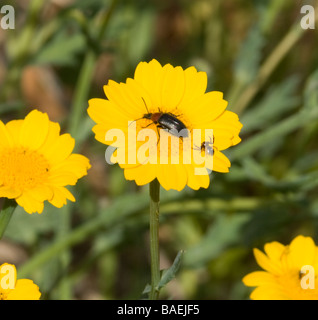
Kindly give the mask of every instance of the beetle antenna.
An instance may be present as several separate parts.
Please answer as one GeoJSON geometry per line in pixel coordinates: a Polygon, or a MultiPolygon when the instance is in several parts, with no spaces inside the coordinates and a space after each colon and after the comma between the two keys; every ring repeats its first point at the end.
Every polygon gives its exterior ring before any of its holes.
{"type": "Polygon", "coordinates": [[[149,115],[149,109],[148,111],[147,105],[143,97],[141,97],[145,105],[146,109],[149,115]]]}

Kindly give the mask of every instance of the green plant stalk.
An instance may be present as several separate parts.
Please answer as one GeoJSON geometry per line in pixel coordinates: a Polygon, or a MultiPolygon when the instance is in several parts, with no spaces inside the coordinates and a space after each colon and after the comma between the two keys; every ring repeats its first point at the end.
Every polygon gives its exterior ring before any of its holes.
{"type": "MultiPolygon", "coordinates": [[[[86,108],[87,108],[87,102],[98,55],[94,47],[90,46],[86,55],[82,66],[77,84],[76,84],[74,96],[71,108],[71,115],[69,125],[69,132],[76,140],[78,135],[86,108]]],[[[105,16],[97,27],[98,33],[96,41],[98,45],[102,40],[118,0],[113,0],[105,16]]],[[[67,235],[71,228],[71,209],[68,207],[63,214],[64,216],[62,220],[62,228],[58,233],[58,239],[67,235]]],[[[62,280],[60,287],[60,295],[63,299],[68,300],[70,299],[71,291],[70,285],[68,279],[62,280]]],[[[63,267],[67,268],[71,259],[69,251],[65,251],[60,257],[60,261],[63,267]]],[[[88,39],[88,43],[92,40],[88,39]]],[[[77,147],[75,149],[76,152],[77,147]]]]}
{"type": "MultiPolygon", "coordinates": [[[[64,237],[58,239],[32,257],[24,264],[19,269],[19,273],[21,277],[29,277],[31,273],[56,256],[61,254],[64,250],[84,241],[89,237],[95,235],[108,228],[114,228],[117,224],[121,224],[123,219],[127,219],[139,213],[140,214],[147,210],[149,199],[148,195],[140,194],[134,196],[129,195],[120,199],[107,209],[107,215],[99,215],[92,219],[84,223],[72,230],[64,237]],[[128,212],[126,208],[122,208],[122,204],[131,203],[133,200],[136,204],[136,208],[130,207],[128,212]]],[[[251,210],[257,207],[262,203],[262,199],[254,198],[236,198],[230,201],[226,200],[221,200],[216,201],[209,198],[204,201],[188,198],[182,191],[172,198],[165,198],[161,199],[161,214],[179,214],[180,200],[190,213],[194,211],[201,211],[206,215],[211,210],[221,210],[242,211],[251,210]]]]}
{"type": "Polygon", "coordinates": [[[258,150],[262,148],[272,141],[278,138],[288,134],[293,131],[318,119],[318,113],[315,109],[312,113],[307,110],[303,111],[290,116],[286,119],[278,123],[265,131],[262,132],[249,139],[240,146],[238,146],[235,150],[231,152],[230,156],[231,162],[237,159],[241,159],[246,156],[252,154],[258,150]]]}
{"type": "Polygon", "coordinates": [[[17,204],[15,200],[5,198],[2,209],[0,212],[0,241],[8,225],[15,210],[17,206],[17,204]]]}
{"type": "Polygon", "coordinates": [[[157,300],[159,296],[159,292],[156,288],[160,280],[160,267],[159,244],[159,212],[160,190],[160,185],[157,178],[150,183],[150,243],[151,265],[151,290],[149,296],[149,300],[157,300]]]}
{"type": "MultiPolygon", "coordinates": [[[[97,53],[95,47],[90,47],[86,55],[82,66],[77,84],[76,84],[74,96],[72,104],[71,109],[72,116],[70,117],[69,130],[70,134],[76,139],[82,120],[83,116],[87,106],[87,102],[94,72],[97,58],[97,53]]],[[[101,42],[107,29],[111,17],[117,4],[118,0],[113,0],[105,16],[97,27],[98,29],[97,35],[95,41],[98,45],[101,42]]],[[[87,39],[88,43],[93,39],[87,39]]]]}
{"type": "Polygon", "coordinates": [[[266,82],[270,76],[279,64],[288,53],[299,40],[305,32],[300,26],[299,22],[296,22],[291,28],[284,38],[274,50],[266,60],[260,68],[259,72],[256,78],[242,93],[233,107],[232,110],[238,114],[242,113],[256,95],[266,82]]]}
{"type": "MultiPolygon", "coordinates": [[[[71,212],[73,208],[73,203],[69,203],[59,210],[61,210],[59,217],[59,224],[57,227],[57,234],[56,239],[63,239],[68,233],[70,229],[71,223],[71,212]]],[[[64,277],[61,281],[59,288],[59,300],[68,300],[72,299],[72,290],[70,285],[68,279],[64,277]]],[[[71,254],[69,250],[64,250],[59,257],[59,262],[60,266],[63,271],[67,270],[71,260],[71,254]]]]}
{"type": "Polygon", "coordinates": [[[69,131],[72,136],[76,139],[84,113],[87,107],[87,99],[89,94],[90,86],[94,72],[95,65],[97,56],[93,50],[90,50],[86,55],[82,66],[77,84],[76,84],[74,96],[71,109],[71,114],[69,126],[69,131]]]}
{"type": "MultiPolygon", "coordinates": [[[[269,56],[262,65],[256,78],[242,93],[238,99],[232,107],[232,111],[233,111],[239,114],[243,112],[260,90],[280,63],[286,56],[294,46],[301,38],[306,31],[300,27],[300,23],[298,20],[290,29],[286,35],[269,56]]],[[[316,13],[315,18],[315,22],[318,23],[318,5],[316,5],[315,10],[316,13]]],[[[235,95],[240,88],[240,84],[237,84],[238,87],[234,89],[235,95]]]]}

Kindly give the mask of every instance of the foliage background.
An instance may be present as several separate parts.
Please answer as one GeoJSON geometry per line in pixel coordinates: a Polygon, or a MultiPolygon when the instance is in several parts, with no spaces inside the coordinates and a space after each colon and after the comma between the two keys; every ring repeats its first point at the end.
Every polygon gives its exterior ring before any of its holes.
{"type": "Polygon", "coordinates": [[[186,189],[181,192],[162,192],[161,209],[160,250],[162,268],[169,268],[179,250],[185,250],[181,266],[175,279],[164,288],[161,297],[176,299],[247,299],[252,289],[244,287],[241,280],[244,275],[259,268],[252,255],[252,247],[262,248],[266,242],[279,241],[287,245],[297,234],[310,235],[317,241],[318,205],[318,152],[317,148],[318,126],[318,64],[317,31],[300,29],[300,7],[305,4],[317,5],[314,1],[275,0],[182,0],[176,1],[160,0],[92,0],[6,1],[0,3],[14,5],[16,17],[16,30],[0,30],[0,116],[2,121],[23,117],[34,108],[47,112],[53,121],[57,121],[76,138],[76,150],[90,158],[93,167],[72,191],[78,201],[59,210],[47,204],[43,214],[28,215],[18,208],[0,245],[0,263],[7,262],[17,264],[19,277],[29,277],[40,286],[44,299],[139,299],[150,278],[148,235],[148,187],[139,188],[132,182],[126,181],[120,167],[106,165],[104,158],[105,147],[94,140],[91,130],[93,124],[86,114],[89,98],[103,97],[102,87],[110,79],[120,82],[132,76],[137,63],[155,58],[161,62],[186,67],[193,65],[208,74],[208,90],[221,90],[229,102],[229,109],[238,113],[243,124],[242,143],[225,152],[233,163],[229,174],[212,174],[210,188],[196,192],[186,189]]]}

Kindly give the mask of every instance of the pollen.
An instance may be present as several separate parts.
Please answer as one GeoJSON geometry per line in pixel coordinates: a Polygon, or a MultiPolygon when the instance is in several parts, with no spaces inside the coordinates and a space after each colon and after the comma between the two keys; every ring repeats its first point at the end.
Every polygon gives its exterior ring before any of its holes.
{"type": "Polygon", "coordinates": [[[5,186],[11,187],[15,189],[24,190],[31,189],[40,184],[43,184],[47,179],[50,167],[48,162],[43,155],[39,154],[37,151],[29,150],[23,147],[19,147],[10,149],[8,148],[1,150],[0,155],[0,182],[5,186]]]}

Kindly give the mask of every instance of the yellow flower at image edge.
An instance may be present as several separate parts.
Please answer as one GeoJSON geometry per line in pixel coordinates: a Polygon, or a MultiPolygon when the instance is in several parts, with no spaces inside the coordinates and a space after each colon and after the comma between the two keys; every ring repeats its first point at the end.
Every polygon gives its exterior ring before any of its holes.
{"type": "MultiPolygon", "coordinates": [[[[120,148],[125,149],[124,153],[128,156],[131,145],[128,138],[128,124],[131,120],[136,127],[136,136],[143,128],[151,129],[158,134],[160,125],[151,115],[168,114],[177,119],[176,126],[180,129],[184,127],[189,130],[191,138],[195,129],[203,130],[203,136],[205,129],[213,129],[213,138],[208,139],[207,142],[213,142],[213,164],[213,168],[206,166],[202,168],[220,172],[228,172],[231,164],[229,160],[221,151],[237,144],[241,141],[238,135],[242,127],[236,114],[226,110],[227,104],[221,92],[214,91],[206,93],[207,83],[207,73],[198,71],[192,66],[184,70],[179,66],[175,67],[169,64],[162,66],[157,60],[139,63],[135,71],[134,78],[128,78],[126,83],[117,83],[111,80],[103,87],[108,100],[95,98],[89,101],[88,115],[96,122],[93,131],[97,140],[107,145],[111,145],[118,148],[113,155],[120,153],[120,148]],[[114,129],[118,129],[125,134],[126,142],[124,147],[111,140],[107,141],[105,137],[107,132],[114,129]]],[[[185,139],[176,138],[177,142],[181,141],[181,152],[177,153],[178,145],[172,143],[167,157],[170,161],[163,163],[156,161],[129,163],[122,163],[118,161],[120,167],[124,169],[124,175],[127,180],[134,180],[137,185],[145,185],[157,178],[162,187],[166,189],[182,190],[186,185],[195,190],[209,187],[210,179],[208,174],[196,174],[195,169],[201,166],[193,161],[187,163],[182,161],[182,152],[185,145],[185,139]]],[[[159,158],[160,151],[160,141],[168,134],[166,130],[160,129],[160,134],[154,141],[151,153],[159,158]],[[159,152],[153,152],[155,148],[159,152]]],[[[192,145],[192,150],[206,152],[202,146],[203,140],[200,144],[192,145]]],[[[144,141],[137,141],[136,147],[137,153],[143,148],[144,141]]],[[[175,138],[171,134],[169,138],[175,138]]]]}
{"type": "Polygon", "coordinates": [[[48,115],[37,110],[33,110],[28,114],[24,120],[14,120],[5,124],[0,120],[0,197],[14,199],[27,213],[42,212],[44,207],[44,201],[48,201],[53,205],[59,208],[66,204],[67,200],[75,201],[74,196],[64,187],[68,185],[75,185],[79,178],[87,174],[87,171],[90,167],[89,160],[84,156],[77,154],[72,154],[75,144],[75,140],[68,134],[64,134],[60,135],[60,125],[49,120],[48,115]]]}
{"type": "Polygon", "coordinates": [[[250,273],[243,278],[243,282],[246,286],[257,287],[251,294],[250,298],[254,300],[318,300],[318,279],[315,275],[318,271],[318,248],[311,237],[297,236],[289,245],[285,246],[278,242],[267,243],[264,247],[266,255],[257,249],[254,249],[254,255],[257,262],[265,271],[258,271],[250,273]],[[310,281],[313,281],[310,288],[310,281]],[[313,269],[307,269],[308,267],[313,269]]]}
{"type": "Polygon", "coordinates": [[[39,291],[39,287],[35,284],[34,284],[32,280],[26,279],[17,279],[15,266],[10,264],[5,263],[5,264],[0,265],[0,300],[39,300],[41,296],[41,292],[39,291]],[[7,272],[1,272],[5,267],[7,272]],[[14,275],[9,275],[12,271],[14,275]],[[10,279],[10,277],[11,276],[14,278],[10,279]]]}

